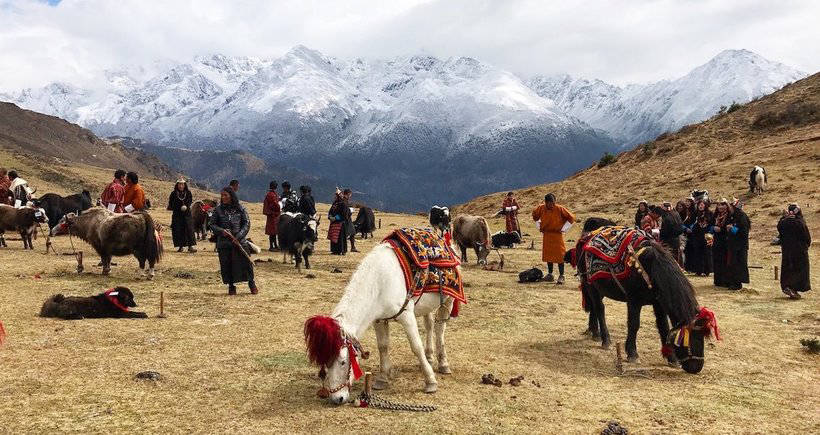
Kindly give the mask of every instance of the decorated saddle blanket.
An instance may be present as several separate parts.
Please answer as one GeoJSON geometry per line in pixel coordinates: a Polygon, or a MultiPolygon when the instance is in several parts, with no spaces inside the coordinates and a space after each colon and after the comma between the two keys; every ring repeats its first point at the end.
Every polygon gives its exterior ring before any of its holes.
{"type": "Polygon", "coordinates": [[[401,228],[393,231],[385,237],[383,241],[391,246],[396,254],[403,272],[408,293],[412,292],[413,296],[417,297],[426,292],[441,292],[463,303],[467,302],[463,286],[461,274],[458,268],[461,262],[446,239],[440,236],[433,230],[429,228],[401,228]]]}
{"type": "Polygon", "coordinates": [[[652,239],[651,235],[639,229],[620,226],[614,227],[603,227],[590,233],[585,239],[583,246],[586,265],[586,273],[590,281],[607,278],[612,279],[612,271],[618,279],[626,279],[630,273],[630,268],[628,264],[628,245],[636,251],[641,247],[649,244],[652,239]]]}

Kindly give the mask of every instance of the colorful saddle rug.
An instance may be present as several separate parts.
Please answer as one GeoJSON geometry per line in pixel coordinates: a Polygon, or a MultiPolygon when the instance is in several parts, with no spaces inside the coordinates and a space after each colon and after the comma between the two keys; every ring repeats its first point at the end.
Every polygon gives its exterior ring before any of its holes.
{"type": "Polygon", "coordinates": [[[467,303],[461,275],[458,267],[460,263],[459,259],[448,242],[429,228],[401,228],[393,231],[384,238],[383,242],[387,243],[393,248],[401,265],[408,293],[416,297],[428,292],[441,293],[452,297],[457,301],[467,303]]]}
{"type": "Polygon", "coordinates": [[[642,230],[628,227],[616,226],[614,227],[604,227],[590,233],[585,239],[583,250],[585,254],[586,271],[589,281],[595,281],[601,279],[611,279],[613,272],[618,279],[626,279],[631,272],[628,262],[628,245],[636,251],[641,247],[652,241],[652,236],[642,230]]]}

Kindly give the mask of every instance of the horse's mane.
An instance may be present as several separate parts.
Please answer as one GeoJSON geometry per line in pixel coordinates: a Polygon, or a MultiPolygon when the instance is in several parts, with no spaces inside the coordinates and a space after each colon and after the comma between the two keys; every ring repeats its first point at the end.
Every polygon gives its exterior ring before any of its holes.
{"type": "Polygon", "coordinates": [[[340,326],[336,320],[330,317],[317,315],[310,318],[305,322],[304,329],[304,333],[309,361],[321,367],[326,366],[333,362],[338,355],[341,348],[344,344],[340,326]]]}
{"type": "Polygon", "coordinates": [[[653,291],[657,292],[659,301],[677,328],[694,320],[698,313],[698,303],[695,297],[694,289],[689,281],[681,271],[680,267],[670,253],[659,244],[651,241],[651,246],[640,255],[640,260],[650,276],[653,286],[653,291]]]}

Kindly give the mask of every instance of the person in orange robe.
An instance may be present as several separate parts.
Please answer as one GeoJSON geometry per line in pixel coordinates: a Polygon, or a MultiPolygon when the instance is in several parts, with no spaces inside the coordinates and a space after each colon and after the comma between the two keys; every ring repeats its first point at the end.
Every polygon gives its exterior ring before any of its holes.
{"type": "Polygon", "coordinates": [[[145,196],[143,188],[138,183],[138,175],[134,172],[127,172],[126,179],[127,183],[126,185],[122,203],[124,207],[125,212],[130,213],[142,210],[145,206],[145,196]]]}
{"type": "Polygon", "coordinates": [[[563,284],[565,280],[564,275],[564,265],[563,261],[566,250],[563,238],[562,228],[567,222],[571,224],[575,222],[575,217],[568,209],[563,206],[556,204],[556,199],[554,194],[550,193],[544,197],[544,204],[538,206],[532,213],[532,217],[534,221],[540,221],[539,229],[542,234],[542,261],[547,263],[548,273],[545,280],[549,282],[553,281],[553,263],[558,263],[559,277],[556,284],[563,284]]]}

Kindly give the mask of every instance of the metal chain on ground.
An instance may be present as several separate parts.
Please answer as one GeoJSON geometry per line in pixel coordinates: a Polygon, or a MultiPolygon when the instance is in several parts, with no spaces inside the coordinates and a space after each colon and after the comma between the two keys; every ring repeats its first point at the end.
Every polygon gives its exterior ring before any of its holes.
{"type": "Polygon", "coordinates": [[[358,398],[359,401],[369,407],[394,411],[428,412],[436,411],[437,407],[433,405],[420,405],[400,404],[384,399],[372,394],[368,395],[366,392],[362,392],[358,398]]]}

